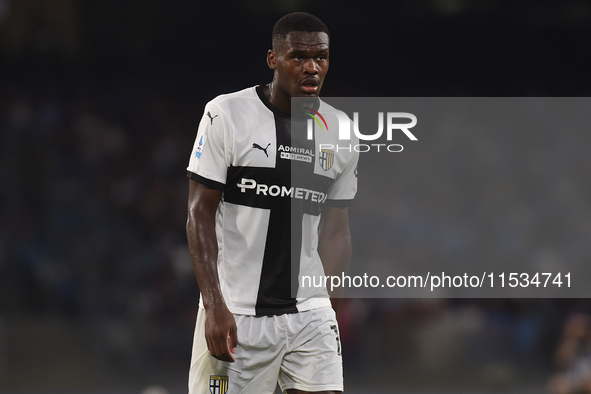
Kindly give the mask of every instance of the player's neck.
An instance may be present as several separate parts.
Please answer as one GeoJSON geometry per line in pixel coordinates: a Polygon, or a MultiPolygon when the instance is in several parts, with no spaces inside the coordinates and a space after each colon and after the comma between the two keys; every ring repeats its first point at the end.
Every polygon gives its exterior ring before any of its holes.
{"type": "MultiPolygon", "coordinates": [[[[281,112],[288,115],[292,116],[291,105],[291,97],[287,95],[280,89],[279,90],[278,84],[274,81],[269,84],[263,86],[263,92],[268,101],[274,106],[281,112]]],[[[318,99],[319,98],[315,97],[310,99],[309,107],[316,107],[317,105],[318,99]]]]}
{"type": "Polygon", "coordinates": [[[263,87],[263,91],[269,102],[282,112],[286,114],[291,115],[291,99],[284,94],[278,89],[278,84],[271,82],[271,83],[263,87]]]}

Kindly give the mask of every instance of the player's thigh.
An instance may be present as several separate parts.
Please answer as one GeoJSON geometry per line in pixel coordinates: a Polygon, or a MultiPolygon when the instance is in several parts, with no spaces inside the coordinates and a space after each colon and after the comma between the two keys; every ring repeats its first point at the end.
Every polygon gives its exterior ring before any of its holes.
{"type": "Polygon", "coordinates": [[[232,363],[220,361],[211,356],[206,344],[204,327],[205,311],[200,308],[196,325],[191,365],[189,375],[189,394],[196,394],[239,394],[255,394],[273,393],[276,385],[280,367],[283,348],[281,338],[277,336],[272,322],[267,318],[256,318],[252,316],[235,315],[237,327],[238,345],[234,356],[236,361],[232,363]]]}
{"type": "Polygon", "coordinates": [[[288,326],[290,333],[294,335],[289,348],[283,359],[279,381],[282,391],[297,390],[301,392],[338,392],[343,391],[343,374],[340,342],[337,322],[332,308],[326,307],[291,315],[291,320],[288,326]]]}

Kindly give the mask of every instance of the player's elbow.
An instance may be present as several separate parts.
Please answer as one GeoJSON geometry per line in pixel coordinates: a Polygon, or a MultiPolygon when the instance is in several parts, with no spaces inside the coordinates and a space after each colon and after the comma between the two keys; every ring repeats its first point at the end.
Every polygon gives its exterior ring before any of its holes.
{"type": "Polygon", "coordinates": [[[322,244],[330,245],[333,247],[337,245],[343,248],[351,248],[352,241],[351,240],[351,234],[348,226],[344,226],[335,231],[328,232],[324,230],[319,236],[319,245],[322,244]]]}
{"type": "Polygon", "coordinates": [[[348,230],[337,233],[333,233],[330,237],[326,236],[320,238],[318,245],[318,250],[321,255],[326,254],[337,254],[341,256],[350,256],[352,253],[352,242],[350,232],[348,230]]]}
{"type": "Polygon", "coordinates": [[[187,218],[186,225],[186,232],[189,239],[195,234],[197,226],[198,219],[197,218],[197,211],[194,206],[190,204],[188,208],[187,218]]]}

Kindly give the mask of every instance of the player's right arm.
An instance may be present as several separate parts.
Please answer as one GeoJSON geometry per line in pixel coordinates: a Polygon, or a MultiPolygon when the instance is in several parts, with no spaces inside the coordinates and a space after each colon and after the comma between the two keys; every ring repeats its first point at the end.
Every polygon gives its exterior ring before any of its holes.
{"type": "Polygon", "coordinates": [[[187,231],[189,250],[193,267],[200,288],[203,305],[206,311],[205,330],[206,341],[211,355],[219,360],[232,362],[237,342],[236,323],[223,298],[220,288],[218,272],[218,248],[215,227],[216,214],[226,179],[231,153],[227,141],[231,140],[229,133],[231,128],[222,109],[215,102],[209,102],[204,110],[187,170],[189,178],[189,195],[187,231]]]}
{"type": "Polygon", "coordinates": [[[215,229],[215,216],[221,197],[221,191],[203,185],[193,180],[189,180],[189,195],[187,228],[187,235],[190,255],[195,274],[197,279],[206,313],[205,330],[205,335],[208,348],[212,356],[219,360],[231,362],[235,361],[233,356],[237,343],[236,323],[224,300],[220,289],[217,265],[218,250],[215,229]]]}

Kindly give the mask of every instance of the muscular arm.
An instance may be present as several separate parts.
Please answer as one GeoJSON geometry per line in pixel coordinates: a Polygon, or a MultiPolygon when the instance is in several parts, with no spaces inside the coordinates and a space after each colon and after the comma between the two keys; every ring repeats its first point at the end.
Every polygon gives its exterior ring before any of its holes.
{"type": "MultiPolygon", "coordinates": [[[[351,239],[348,220],[348,207],[337,207],[325,206],[323,209],[319,229],[319,236],[318,251],[323,264],[326,276],[331,276],[335,275],[340,277],[342,274],[347,272],[352,250],[351,239]]],[[[330,294],[332,307],[338,315],[343,293],[343,288],[337,288],[330,294]]]]}
{"type": "Polygon", "coordinates": [[[206,312],[205,333],[208,348],[213,357],[223,361],[235,362],[233,355],[237,344],[236,324],[233,315],[227,308],[220,289],[217,265],[218,250],[215,229],[215,216],[221,197],[221,191],[209,188],[190,179],[189,186],[188,219],[186,228],[190,255],[195,274],[198,282],[206,312]]]}

